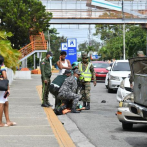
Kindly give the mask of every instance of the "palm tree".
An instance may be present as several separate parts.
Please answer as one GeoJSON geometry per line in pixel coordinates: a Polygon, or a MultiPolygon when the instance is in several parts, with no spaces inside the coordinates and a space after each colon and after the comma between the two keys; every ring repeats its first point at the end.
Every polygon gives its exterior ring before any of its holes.
{"type": "Polygon", "coordinates": [[[19,66],[19,59],[21,55],[19,51],[15,49],[12,48],[11,43],[8,39],[8,37],[11,37],[12,35],[12,33],[11,32],[7,33],[4,31],[0,31],[0,55],[2,55],[3,56],[5,60],[4,62],[6,67],[10,68],[14,71],[17,69],[15,68],[19,66]]]}

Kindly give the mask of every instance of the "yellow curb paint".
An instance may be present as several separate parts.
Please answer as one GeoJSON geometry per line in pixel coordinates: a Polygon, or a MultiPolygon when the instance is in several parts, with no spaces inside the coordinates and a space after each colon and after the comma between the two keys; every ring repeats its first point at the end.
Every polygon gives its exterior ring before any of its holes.
{"type": "MultiPolygon", "coordinates": [[[[50,108],[44,108],[44,110],[46,114],[50,125],[53,131],[58,142],[60,146],[61,147],[76,147],[75,145],[68,134],[64,128],[62,124],[59,120],[58,118],[53,111],[52,108],[48,107],[50,108]]],[[[41,98],[42,92],[42,86],[40,85],[41,86],[36,86],[36,88],[38,92],[40,99],[43,99],[41,98]]]]}
{"type": "Polygon", "coordinates": [[[59,70],[55,70],[57,69],[53,70],[52,69],[52,73],[59,73],[59,70]]]}

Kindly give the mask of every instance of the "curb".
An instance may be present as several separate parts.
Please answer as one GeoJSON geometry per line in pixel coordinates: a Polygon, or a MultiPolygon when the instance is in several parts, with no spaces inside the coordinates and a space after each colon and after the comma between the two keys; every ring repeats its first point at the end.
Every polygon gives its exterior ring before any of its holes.
{"type": "MultiPolygon", "coordinates": [[[[53,111],[52,108],[48,107],[50,108],[44,108],[44,110],[46,114],[50,125],[60,146],[61,147],[76,147],[75,145],[68,134],[64,128],[62,124],[59,120],[58,118],[53,111]]],[[[40,85],[38,86],[36,86],[36,88],[38,92],[40,98],[41,100],[42,90],[42,86],[40,85]]]]}

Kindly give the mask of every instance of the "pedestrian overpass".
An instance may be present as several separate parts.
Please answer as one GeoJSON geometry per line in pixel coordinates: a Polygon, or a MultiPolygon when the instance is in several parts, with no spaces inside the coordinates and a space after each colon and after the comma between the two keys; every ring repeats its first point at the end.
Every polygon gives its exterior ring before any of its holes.
{"type": "Polygon", "coordinates": [[[45,4],[46,8],[46,11],[52,12],[53,13],[53,17],[49,23],[52,24],[125,24],[123,23],[130,24],[146,24],[147,22],[147,0],[131,0],[133,1],[127,0],[77,0],[41,0],[44,6],[45,4]]]}
{"type": "MultiPolygon", "coordinates": [[[[49,24],[58,24],[62,25],[67,24],[99,24],[140,24],[146,28],[147,28],[147,0],[131,0],[133,1],[127,0],[75,0],[39,0],[43,3],[42,4],[46,6],[46,11],[51,12],[52,12],[53,16],[54,17],[50,20],[49,24]]],[[[34,69],[35,67],[35,53],[38,53],[39,59],[40,61],[41,59],[41,53],[47,51],[47,41],[46,41],[43,33],[40,33],[40,34],[33,36],[30,37],[30,41],[31,43],[22,48],[20,51],[22,54],[22,56],[20,60],[23,64],[23,67],[27,67],[27,58],[31,56],[32,55],[34,55],[34,69]]]]}

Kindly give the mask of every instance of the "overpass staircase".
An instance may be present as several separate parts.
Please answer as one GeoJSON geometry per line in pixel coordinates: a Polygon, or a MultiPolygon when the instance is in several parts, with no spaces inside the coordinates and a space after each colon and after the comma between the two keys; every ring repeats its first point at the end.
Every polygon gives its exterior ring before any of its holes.
{"type": "Polygon", "coordinates": [[[27,60],[27,58],[36,53],[48,52],[47,51],[47,42],[46,40],[43,32],[41,32],[37,35],[31,35],[30,38],[30,43],[19,50],[20,51],[22,55],[20,59],[20,63],[21,62],[25,60],[27,60]]]}

